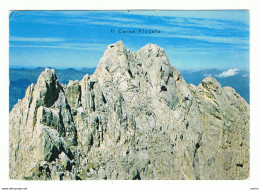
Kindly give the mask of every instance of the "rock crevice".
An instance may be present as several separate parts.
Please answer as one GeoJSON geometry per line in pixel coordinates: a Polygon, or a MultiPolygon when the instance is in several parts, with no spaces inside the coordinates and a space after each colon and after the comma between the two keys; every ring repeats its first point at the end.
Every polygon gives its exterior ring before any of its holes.
{"type": "Polygon", "coordinates": [[[171,66],[164,50],[157,45],[149,44],[134,53],[127,50],[121,41],[108,46],[106,51],[93,75],[87,75],[80,81],[71,81],[66,85],[60,84],[54,70],[47,68],[39,77],[37,83],[29,86],[23,99],[18,101],[10,113],[9,127],[10,139],[10,179],[51,179],[56,180],[85,179],[245,179],[249,177],[249,104],[230,87],[222,87],[214,78],[208,77],[197,86],[186,83],[177,69],[171,66]]]}

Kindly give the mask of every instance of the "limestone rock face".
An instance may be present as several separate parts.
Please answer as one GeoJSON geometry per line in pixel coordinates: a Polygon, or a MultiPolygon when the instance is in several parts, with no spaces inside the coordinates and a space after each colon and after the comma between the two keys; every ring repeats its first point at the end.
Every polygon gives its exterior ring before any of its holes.
{"type": "Polygon", "coordinates": [[[68,85],[61,85],[58,81],[54,70],[46,69],[39,77],[37,84],[29,86],[23,99],[19,101],[10,113],[10,179],[51,179],[55,180],[88,179],[245,179],[249,177],[249,106],[243,98],[230,87],[223,87],[213,78],[207,77],[197,86],[187,84],[176,68],[171,66],[164,50],[156,45],[148,44],[137,52],[129,52],[121,41],[108,46],[94,74],[85,76],[81,81],[70,81],[68,85]]]}

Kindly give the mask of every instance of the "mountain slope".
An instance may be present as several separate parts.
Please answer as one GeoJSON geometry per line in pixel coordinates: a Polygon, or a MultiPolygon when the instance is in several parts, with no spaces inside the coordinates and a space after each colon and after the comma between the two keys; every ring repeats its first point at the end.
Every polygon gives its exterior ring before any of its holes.
{"type": "Polygon", "coordinates": [[[109,45],[93,75],[85,75],[81,81],[72,81],[67,85],[60,85],[54,70],[46,69],[39,77],[37,83],[29,86],[23,99],[16,104],[10,113],[10,178],[15,179],[121,179],[246,179],[249,175],[249,106],[245,100],[230,87],[223,87],[213,78],[207,77],[197,86],[187,84],[177,69],[171,66],[164,50],[156,45],[148,44],[137,52],[129,52],[121,41],[114,44],[109,45]]]}
{"type": "Polygon", "coordinates": [[[203,79],[207,76],[213,76],[217,77],[218,82],[220,83],[222,87],[227,86],[229,86],[235,89],[237,93],[239,93],[249,104],[250,100],[250,96],[249,81],[250,83],[249,76],[249,71],[247,70],[239,70],[239,72],[235,75],[227,77],[218,77],[219,74],[227,70],[221,69],[206,69],[204,70],[194,71],[188,70],[184,70],[180,71],[183,77],[187,83],[191,83],[195,85],[199,85],[203,79]]]}
{"type": "MultiPolygon", "coordinates": [[[[30,69],[16,69],[10,68],[9,71],[10,80],[9,93],[10,91],[9,98],[10,98],[9,105],[9,112],[13,107],[18,101],[18,99],[22,99],[28,86],[32,83],[36,83],[38,77],[44,70],[44,68],[38,67],[40,68],[30,69]]],[[[81,70],[81,71],[70,68],[68,69],[56,69],[56,74],[59,79],[59,82],[63,84],[67,84],[70,80],[79,80],[83,78],[85,74],[93,74],[93,68],[81,70]]]]}

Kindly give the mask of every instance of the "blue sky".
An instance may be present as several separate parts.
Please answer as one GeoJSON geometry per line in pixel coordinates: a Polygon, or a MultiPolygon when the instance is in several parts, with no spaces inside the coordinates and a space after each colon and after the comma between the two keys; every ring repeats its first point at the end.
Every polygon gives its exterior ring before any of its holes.
{"type": "Polygon", "coordinates": [[[179,69],[230,68],[249,69],[249,12],[242,10],[235,10],[231,11],[21,11],[11,12],[9,17],[10,21],[10,67],[46,67],[67,68],[96,67],[108,45],[120,40],[125,44],[126,48],[132,51],[137,51],[148,43],[154,43],[164,48],[172,65],[179,69]],[[160,30],[160,33],[139,33],[139,29],[150,30],[160,30]],[[125,30],[135,31],[135,33],[119,33],[118,29],[125,30]],[[115,29],[115,33],[111,33],[111,29],[115,29]]]}

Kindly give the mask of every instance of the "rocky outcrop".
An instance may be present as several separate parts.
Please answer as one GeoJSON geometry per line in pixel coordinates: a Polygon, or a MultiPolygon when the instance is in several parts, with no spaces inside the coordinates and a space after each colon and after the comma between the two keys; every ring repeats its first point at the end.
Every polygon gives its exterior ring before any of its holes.
{"type": "Polygon", "coordinates": [[[37,83],[29,86],[24,97],[10,112],[10,179],[52,179],[56,180],[85,179],[245,179],[249,177],[249,106],[243,98],[230,87],[223,87],[213,78],[209,77],[203,80],[197,87],[191,84],[187,84],[176,68],[171,66],[164,50],[156,45],[148,44],[137,52],[129,52],[121,41],[108,46],[106,51],[93,75],[87,75],[80,81],[70,81],[68,85],[61,85],[58,81],[54,70],[46,69],[39,77],[37,83]]]}

